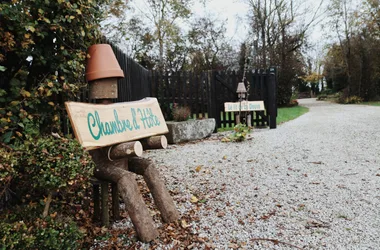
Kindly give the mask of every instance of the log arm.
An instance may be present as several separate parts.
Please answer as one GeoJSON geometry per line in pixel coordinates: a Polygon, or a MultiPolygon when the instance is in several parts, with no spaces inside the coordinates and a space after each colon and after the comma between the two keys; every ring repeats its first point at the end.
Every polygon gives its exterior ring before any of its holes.
{"type": "Polygon", "coordinates": [[[173,200],[160,177],[159,173],[155,167],[153,161],[149,159],[143,158],[134,157],[128,159],[128,166],[129,170],[137,174],[142,175],[148,187],[151,192],[157,207],[161,213],[161,216],[164,222],[168,223],[179,219],[179,214],[174,204],[173,200]]]}
{"type": "Polygon", "coordinates": [[[128,159],[122,159],[110,161],[108,155],[108,148],[102,148],[100,149],[92,150],[90,153],[96,165],[96,168],[94,172],[95,177],[99,179],[110,181],[117,184],[120,194],[124,201],[127,209],[137,233],[139,239],[144,242],[148,242],[153,240],[158,236],[158,232],[154,225],[153,219],[152,219],[140,193],[134,174],[128,171],[128,159]]]}

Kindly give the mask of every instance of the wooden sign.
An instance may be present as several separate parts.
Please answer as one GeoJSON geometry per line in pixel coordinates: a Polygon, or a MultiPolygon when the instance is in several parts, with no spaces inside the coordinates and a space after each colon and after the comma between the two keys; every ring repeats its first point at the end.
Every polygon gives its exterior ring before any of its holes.
{"type": "Polygon", "coordinates": [[[263,101],[244,101],[240,102],[227,102],[223,105],[225,105],[225,112],[235,112],[240,110],[241,111],[263,111],[265,110],[264,103],[263,101]]]}
{"type": "Polygon", "coordinates": [[[155,135],[167,133],[168,129],[162,113],[156,98],[146,98],[139,101],[109,104],[94,104],[74,102],[66,102],[65,105],[76,137],[82,146],[87,150],[98,148],[115,144],[122,142],[130,141],[155,135]]]}

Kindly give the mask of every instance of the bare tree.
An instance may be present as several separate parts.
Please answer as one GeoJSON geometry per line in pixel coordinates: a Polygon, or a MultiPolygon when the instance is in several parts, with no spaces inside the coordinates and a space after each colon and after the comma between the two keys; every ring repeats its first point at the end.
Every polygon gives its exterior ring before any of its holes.
{"type": "Polygon", "coordinates": [[[251,40],[254,40],[256,56],[255,67],[264,68],[271,66],[279,66],[279,94],[278,96],[279,104],[287,104],[291,98],[292,92],[292,86],[300,73],[301,66],[299,64],[303,62],[301,50],[306,40],[306,32],[318,22],[322,13],[321,8],[323,0],[320,0],[319,4],[311,17],[307,23],[305,17],[307,13],[301,11],[301,2],[293,0],[247,0],[251,10],[249,15],[251,22],[251,40]]]}

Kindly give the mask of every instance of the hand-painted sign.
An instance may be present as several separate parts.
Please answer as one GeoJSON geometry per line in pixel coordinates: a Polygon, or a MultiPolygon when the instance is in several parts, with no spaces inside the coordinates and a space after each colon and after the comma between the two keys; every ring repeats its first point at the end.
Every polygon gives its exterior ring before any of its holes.
{"type": "Polygon", "coordinates": [[[80,143],[87,151],[95,148],[116,144],[122,142],[135,140],[155,135],[167,133],[168,129],[162,113],[156,98],[146,98],[139,101],[109,104],[93,104],[74,102],[66,102],[65,105],[76,137],[80,143]]]}
{"type": "Polygon", "coordinates": [[[225,112],[235,112],[240,110],[241,111],[264,111],[265,109],[263,101],[243,101],[241,102],[227,102],[223,105],[225,105],[225,112]]]}

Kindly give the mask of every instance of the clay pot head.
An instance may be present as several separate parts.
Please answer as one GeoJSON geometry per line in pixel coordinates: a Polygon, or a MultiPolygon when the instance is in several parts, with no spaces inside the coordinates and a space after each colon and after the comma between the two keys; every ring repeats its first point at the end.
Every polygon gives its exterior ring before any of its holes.
{"type": "Polygon", "coordinates": [[[87,60],[86,75],[86,79],[88,82],[101,79],[108,78],[123,78],[124,74],[120,67],[111,47],[109,44],[96,44],[89,47],[88,52],[91,57],[87,60]]]}

